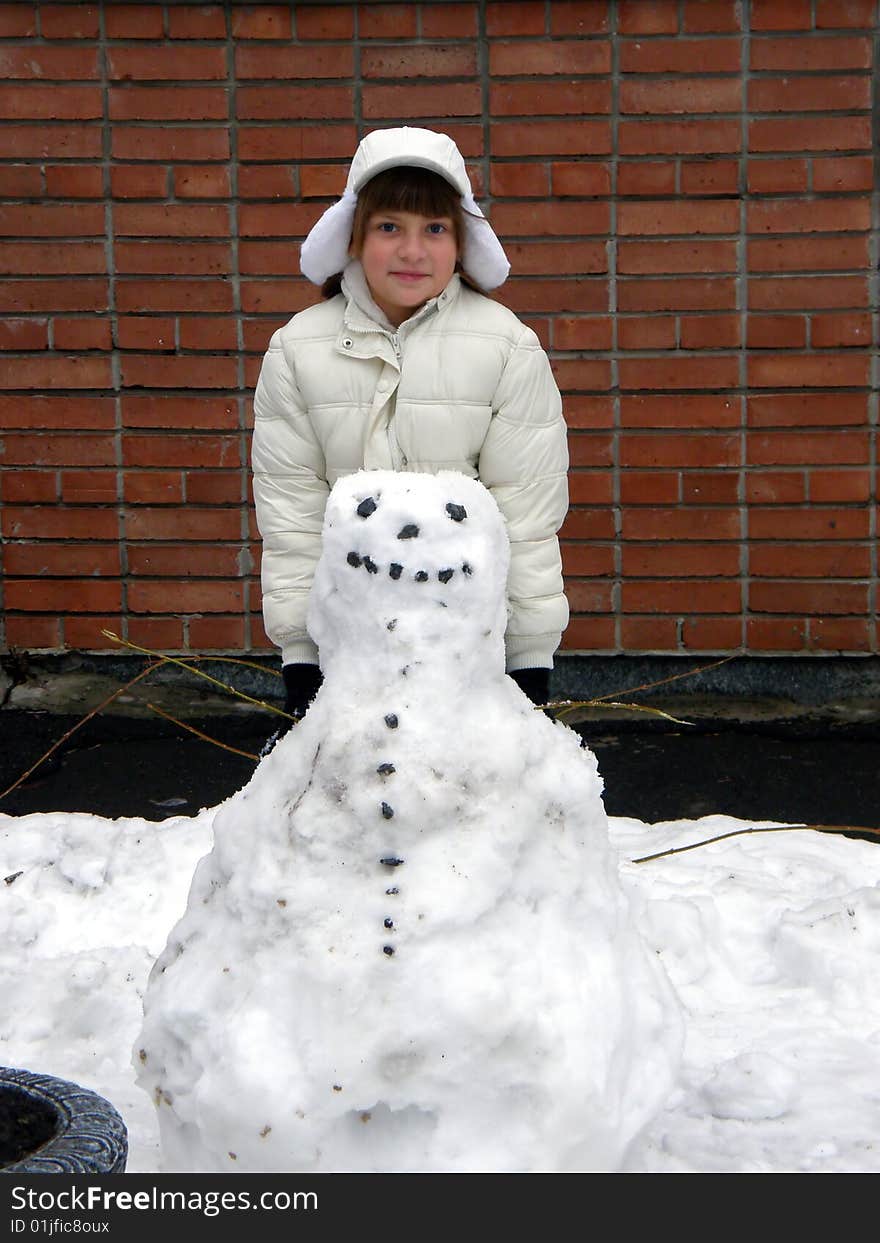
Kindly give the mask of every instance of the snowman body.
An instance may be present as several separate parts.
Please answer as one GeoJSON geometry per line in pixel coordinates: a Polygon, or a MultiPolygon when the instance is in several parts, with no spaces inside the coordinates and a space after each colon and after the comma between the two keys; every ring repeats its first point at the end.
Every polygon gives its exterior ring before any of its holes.
{"type": "Polygon", "coordinates": [[[618,1168],[627,1144],[660,1106],[670,1086],[678,1050],[678,1014],[662,972],[637,935],[609,845],[596,761],[570,730],[539,713],[504,672],[508,538],[495,502],[481,485],[462,476],[361,472],[339,481],[329,498],[308,623],[320,650],[325,682],[305,717],[260,764],[249,784],[217,810],[214,848],[197,867],[187,908],[151,975],[135,1058],[140,1080],[157,1104],[165,1169],[182,1171],[415,1172],[604,1170],[618,1168]]]}

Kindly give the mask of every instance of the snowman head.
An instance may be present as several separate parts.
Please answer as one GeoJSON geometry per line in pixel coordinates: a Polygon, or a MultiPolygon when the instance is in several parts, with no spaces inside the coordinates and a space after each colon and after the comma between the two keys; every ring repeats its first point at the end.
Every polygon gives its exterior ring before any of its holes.
{"type": "Polygon", "coordinates": [[[485,661],[504,667],[503,640],[507,617],[506,592],[509,546],[504,522],[492,496],[480,483],[452,471],[435,474],[364,471],[341,478],[327,499],[321,553],[310,598],[309,630],[319,647],[322,667],[337,657],[378,658],[424,660],[485,661]]]}

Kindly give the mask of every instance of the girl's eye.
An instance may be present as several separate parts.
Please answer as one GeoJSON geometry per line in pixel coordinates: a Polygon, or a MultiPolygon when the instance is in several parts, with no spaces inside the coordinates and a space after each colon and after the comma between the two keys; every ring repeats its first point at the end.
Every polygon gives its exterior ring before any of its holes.
{"type": "Polygon", "coordinates": [[[438,235],[446,232],[446,226],[438,222],[433,222],[428,227],[428,231],[433,234],[438,235]]]}
{"type": "Polygon", "coordinates": [[[383,221],[378,224],[379,231],[387,232],[389,233],[394,231],[396,227],[394,223],[389,221],[383,221]]]}

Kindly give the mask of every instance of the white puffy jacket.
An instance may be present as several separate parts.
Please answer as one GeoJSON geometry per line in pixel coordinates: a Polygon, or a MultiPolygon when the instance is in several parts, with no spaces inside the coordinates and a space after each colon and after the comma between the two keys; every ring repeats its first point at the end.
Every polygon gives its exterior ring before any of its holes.
{"type": "Polygon", "coordinates": [[[338,477],[364,468],[432,472],[454,470],[479,479],[492,493],[506,521],[512,550],[508,583],[509,619],[506,640],[508,670],[550,666],[568,617],[557,532],[567,512],[567,442],[560,397],[547,358],[535,334],[504,307],[463,285],[456,274],[443,292],[394,330],[372,301],[359,262],[347,266],[340,295],[302,311],[272,336],[256,389],[252,458],[257,519],[263,542],[262,575],[264,623],[269,636],[282,650],[282,663],[318,661],[317,649],[306,632],[307,599],[320,549],[326,495],[338,477]]]}

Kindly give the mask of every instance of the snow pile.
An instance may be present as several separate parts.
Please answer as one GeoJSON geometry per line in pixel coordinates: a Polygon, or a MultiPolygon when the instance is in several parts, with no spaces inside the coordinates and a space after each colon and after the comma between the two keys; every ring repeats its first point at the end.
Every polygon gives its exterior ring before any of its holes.
{"type": "Polygon", "coordinates": [[[487,490],[463,476],[362,472],[337,483],[329,501],[310,617],[326,679],[306,718],[266,757],[247,786],[217,811],[213,848],[196,871],[186,911],[151,974],[135,1056],[139,1081],[157,1104],[165,1168],[186,1171],[547,1171],[618,1169],[630,1141],[661,1106],[673,1082],[680,1044],[678,1010],[661,965],[637,933],[611,848],[595,759],[572,732],[537,712],[503,671],[508,542],[501,517],[487,490]]]}

